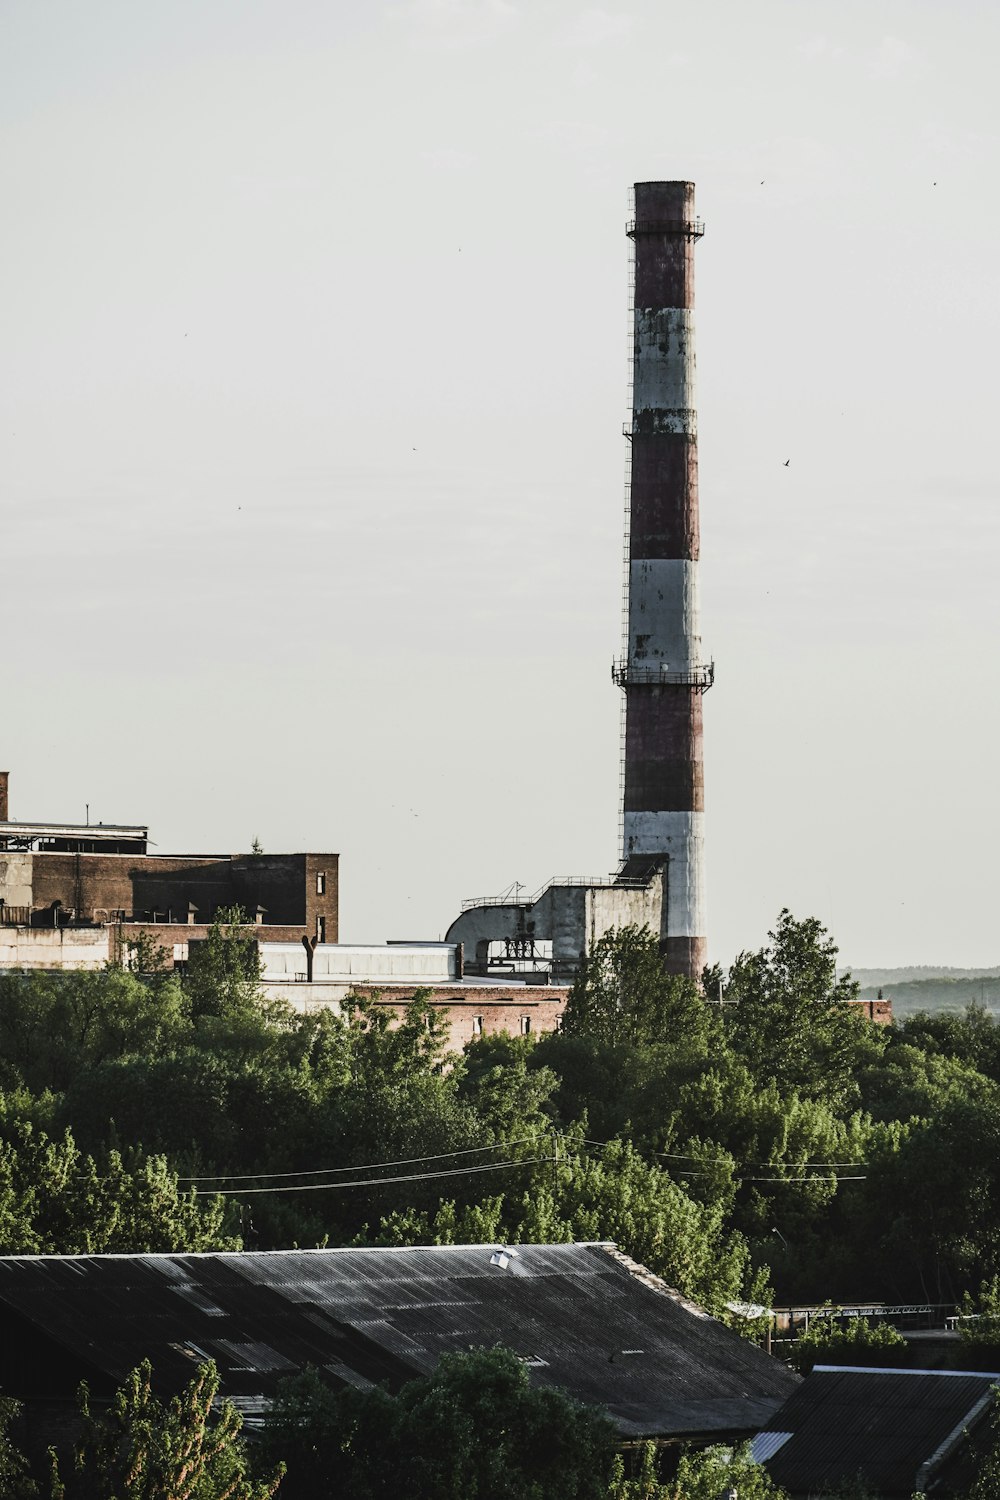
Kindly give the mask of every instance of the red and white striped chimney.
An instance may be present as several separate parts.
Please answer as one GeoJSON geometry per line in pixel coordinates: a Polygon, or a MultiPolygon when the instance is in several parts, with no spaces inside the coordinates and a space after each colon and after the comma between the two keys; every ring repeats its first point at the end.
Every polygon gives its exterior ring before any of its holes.
{"type": "Polygon", "coordinates": [[[666,900],[660,941],[667,969],[699,979],[707,957],[704,881],[704,804],[702,696],[713,681],[713,665],[702,660],[697,577],[699,542],[693,305],[693,251],[703,228],[694,213],[694,185],[686,182],[652,182],[635,184],[635,217],[626,230],[634,242],[633,408],[629,438],[632,444],[625,655],[616,665],[615,677],[626,693],[623,793],[623,874],[641,871],[657,860],[666,864],[666,900]]]}

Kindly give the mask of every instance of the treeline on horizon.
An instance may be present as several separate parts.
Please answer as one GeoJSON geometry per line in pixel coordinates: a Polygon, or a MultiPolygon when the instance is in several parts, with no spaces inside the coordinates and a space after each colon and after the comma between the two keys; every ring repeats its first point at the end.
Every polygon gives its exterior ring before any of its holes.
{"type": "Polygon", "coordinates": [[[945,976],[860,985],[860,998],[868,1000],[876,998],[880,991],[884,997],[891,1000],[895,1015],[902,1017],[922,1012],[961,1011],[970,1006],[983,1006],[994,1016],[1000,1008],[1000,974],[975,978],[945,976]]]}
{"type": "Polygon", "coordinates": [[[359,999],[344,1014],[295,1015],[260,992],[253,945],[219,922],[183,976],[157,971],[149,949],[136,954],[139,971],[0,975],[0,1254],[138,1252],[338,1245],[611,1239],[678,1289],[720,1314],[729,1302],[920,1301],[953,1305],[1000,1274],[1000,1030],[983,1011],[911,1018],[889,1029],[872,1025],[850,1003],[858,986],[836,972],[836,945],[819,922],[785,912],[763,946],[706,975],[705,988],[663,974],[654,937],[633,927],[609,933],[587,955],[559,1033],[535,1038],[489,1037],[452,1054],[438,1015],[418,998],[394,1026],[385,1010],[359,999]]]}

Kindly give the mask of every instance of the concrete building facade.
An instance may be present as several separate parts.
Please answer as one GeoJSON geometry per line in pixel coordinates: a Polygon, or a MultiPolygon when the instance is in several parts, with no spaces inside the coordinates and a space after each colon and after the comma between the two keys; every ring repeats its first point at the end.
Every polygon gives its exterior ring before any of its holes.
{"type": "Polygon", "coordinates": [[[633,924],[660,933],[664,918],[665,866],[655,865],[643,876],[553,882],[525,901],[492,900],[465,902],[462,913],[447,929],[446,941],[463,944],[466,974],[485,976],[501,971],[566,983],[573,980],[582,958],[595,941],[614,928],[633,924]]]}

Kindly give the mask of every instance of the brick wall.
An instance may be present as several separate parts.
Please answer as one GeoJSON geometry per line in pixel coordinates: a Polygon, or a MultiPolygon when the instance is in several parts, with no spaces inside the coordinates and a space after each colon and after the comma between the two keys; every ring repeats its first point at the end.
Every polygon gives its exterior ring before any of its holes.
{"type": "MultiPolygon", "coordinates": [[[[506,1032],[512,1035],[522,1034],[522,1021],[527,1020],[530,1034],[534,1035],[557,1030],[568,998],[568,988],[552,986],[512,986],[509,993],[495,986],[481,988],[464,986],[458,987],[432,986],[429,1000],[434,1009],[445,1016],[450,1025],[450,1044],[457,1049],[479,1036],[488,1036],[506,1032]],[[477,1019],[482,1027],[477,1029],[477,1019]]],[[[390,994],[375,987],[355,986],[356,992],[372,996],[378,1005],[398,1011],[413,998],[418,986],[394,988],[390,994]]]]}
{"type": "Polygon", "coordinates": [[[866,1018],[880,1025],[891,1025],[893,1021],[892,1003],[891,999],[884,999],[868,1000],[861,999],[849,1001],[851,1005],[861,1008],[866,1018]]]}
{"type": "MultiPolygon", "coordinates": [[[[188,945],[193,942],[204,941],[211,931],[211,923],[186,924],[178,922],[170,923],[128,922],[115,925],[111,956],[120,963],[126,945],[144,936],[163,950],[164,966],[168,969],[173,967],[175,962],[184,963],[189,956],[188,945]],[[175,954],[175,949],[183,950],[175,954]]],[[[305,929],[300,925],[278,926],[270,924],[256,924],[240,929],[258,942],[301,942],[305,929]]],[[[305,954],[303,950],[302,969],[306,969],[305,954]]]]}
{"type": "Polygon", "coordinates": [[[338,940],[338,855],[312,854],[245,856],[156,856],[129,854],[84,854],[41,852],[32,855],[32,906],[45,909],[57,901],[86,920],[105,920],[116,910],[141,918],[157,913],[163,919],[170,912],[176,921],[186,922],[189,903],[197,907],[197,918],[209,923],[219,907],[242,905],[251,915],[258,904],[266,908],[269,928],[295,928],[295,941],[306,931],[315,936],[318,915],[325,921],[325,941],[338,940]],[[322,894],[317,889],[318,875],[324,875],[322,894]]]}

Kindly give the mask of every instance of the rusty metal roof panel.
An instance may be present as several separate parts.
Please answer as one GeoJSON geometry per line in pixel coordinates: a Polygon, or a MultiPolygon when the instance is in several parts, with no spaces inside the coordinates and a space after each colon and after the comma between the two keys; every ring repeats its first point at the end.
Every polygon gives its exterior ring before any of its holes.
{"type": "Polygon", "coordinates": [[[311,1364],[343,1383],[385,1382],[391,1389],[432,1370],[441,1354],[503,1343],[522,1357],[535,1383],[560,1386],[581,1400],[605,1408],[624,1434],[748,1433],[761,1426],[800,1382],[791,1372],[636,1266],[609,1244],[505,1247],[486,1245],[158,1256],[0,1258],[0,1326],[11,1349],[34,1334],[53,1351],[44,1371],[50,1385],[59,1382],[58,1350],[116,1382],[147,1355],[165,1388],[182,1384],[200,1359],[216,1360],[224,1393],[247,1400],[271,1396],[283,1375],[311,1364]]]}

